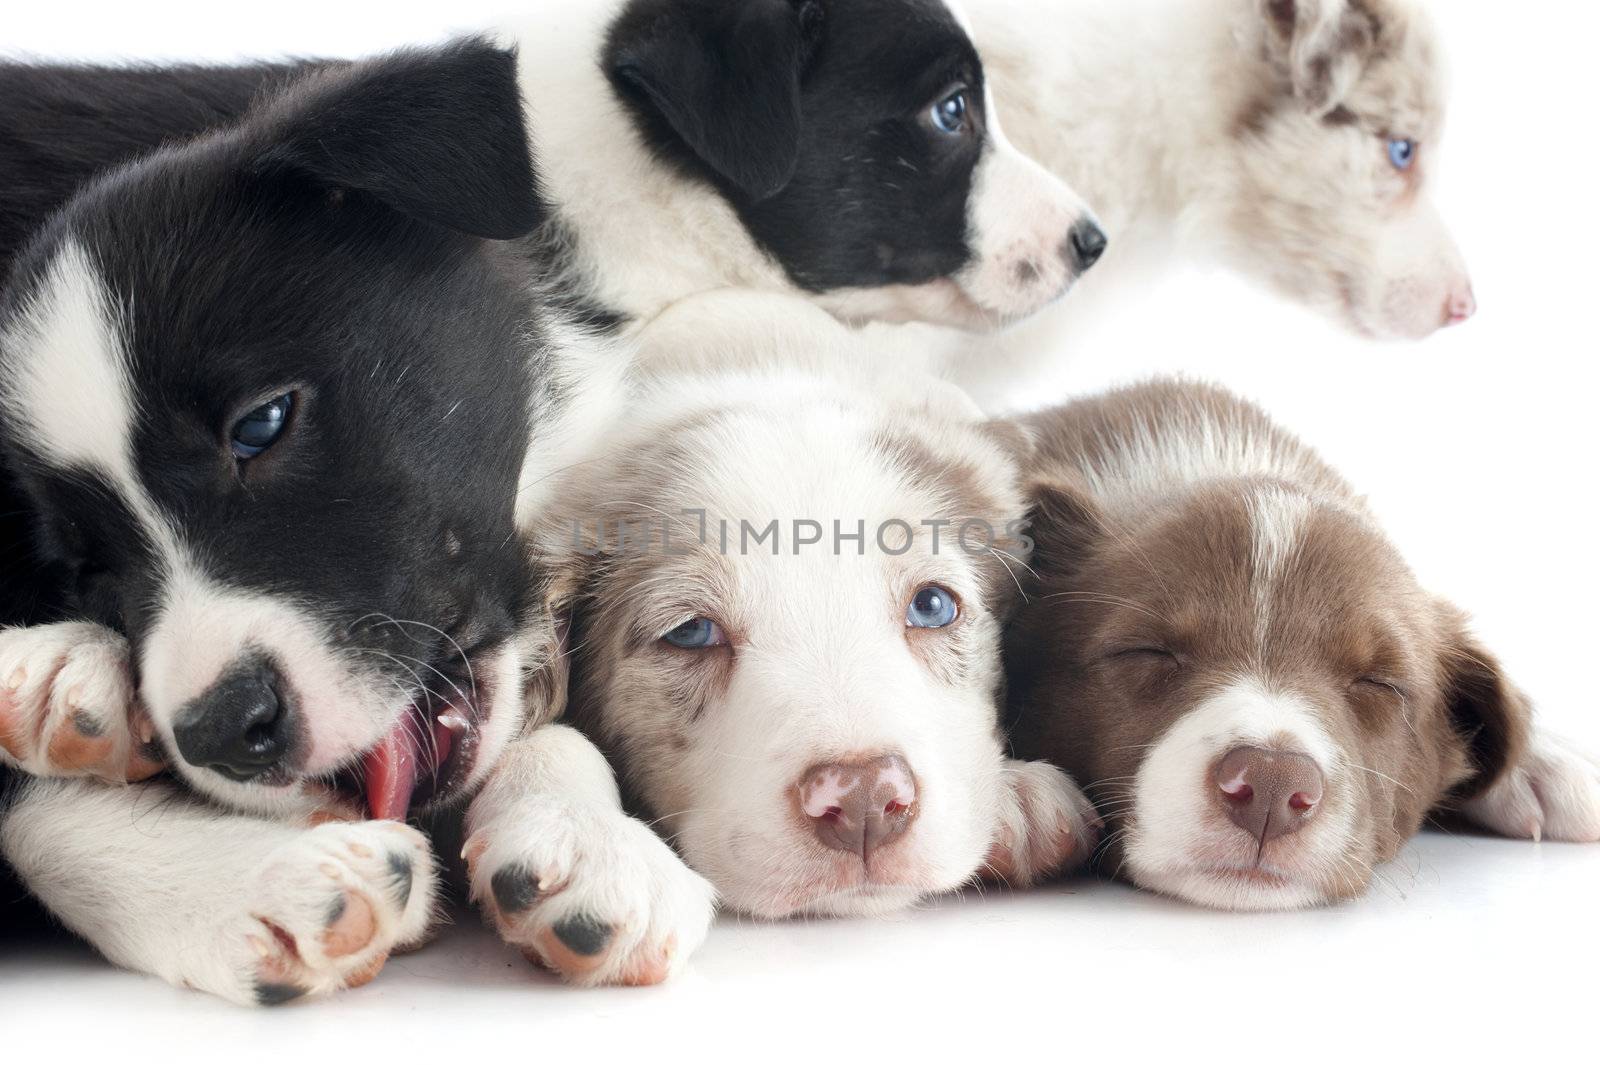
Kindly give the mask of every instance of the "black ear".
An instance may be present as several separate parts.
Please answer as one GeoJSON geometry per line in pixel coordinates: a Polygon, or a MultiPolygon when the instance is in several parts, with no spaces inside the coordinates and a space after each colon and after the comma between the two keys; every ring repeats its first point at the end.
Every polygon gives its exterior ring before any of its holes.
{"type": "Polygon", "coordinates": [[[539,223],[543,211],[528,143],[514,53],[473,37],[440,48],[411,50],[322,71],[292,86],[252,116],[249,135],[257,169],[287,168],[330,187],[365,192],[407,215],[480,237],[507,240],[527,233],[539,223]]]}
{"type": "Polygon", "coordinates": [[[1064,576],[1073,572],[1102,535],[1103,522],[1098,508],[1085,488],[1070,478],[1051,477],[1035,479],[1027,488],[1026,493],[1031,502],[1029,517],[1029,534],[1034,543],[1030,565],[1043,578],[1064,576]]]}
{"type": "Polygon", "coordinates": [[[1380,26],[1370,5],[1352,0],[1260,0],[1270,52],[1287,72],[1296,97],[1312,112],[1321,115],[1334,111],[1348,95],[1377,44],[1380,26]]]}
{"type": "Polygon", "coordinates": [[[706,165],[756,201],[780,191],[792,178],[798,161],[800,133],[800,79],[805,59],[820,24],[820,7],[812,0],[635,0],[610,28],[603,54],[604,71],[621,95],[652,111],[706,165]]]}
{"type": "Polygon", "coordinates": [[[1469,632],[1465,617],[1452,607],[1444,607],[1447,636],[1440,665],[1451,726],[1465,743],[1471,775],[1457,788],[1454,798],[1468,799],[1482,793],[1498,781],[1503,773],[1521,760],[1532,731],[1532,710],[1528,698],[1510,683],[1497,659],[1469,632]]]}

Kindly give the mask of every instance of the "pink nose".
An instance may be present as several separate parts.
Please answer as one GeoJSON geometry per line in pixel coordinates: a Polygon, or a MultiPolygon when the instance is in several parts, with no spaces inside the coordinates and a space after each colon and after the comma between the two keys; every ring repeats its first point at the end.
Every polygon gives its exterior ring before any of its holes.
{"type": "Polygon", "coordinates": [[[1474,316],[1478,309],[1471,283],[1465,283],[1448,297],[1444,311],[1445,326],[1459,325],[1474,316]]]}
{"type": "Polygon", "coordinates": [[[798,801],[802,813],[810,822],[817,837],[827,847],[861,855],[865,861],[873,851],[893,842],[905,833],[916,815],[916,780],[908,763],[898,753],[818,765],[804,773],[798,786],[798,801]]]}
{"type": "Polygon", "coordinates": [[[1298,831],[1314,817],[1321,805],[1324,788],[1324,775],[1314,761],[1304,754],[1241,746],[1229,752],[1216,763],[1212,776],[1220,799],[1230,819],[1262,845],[1275,839],[1298,831]]]}

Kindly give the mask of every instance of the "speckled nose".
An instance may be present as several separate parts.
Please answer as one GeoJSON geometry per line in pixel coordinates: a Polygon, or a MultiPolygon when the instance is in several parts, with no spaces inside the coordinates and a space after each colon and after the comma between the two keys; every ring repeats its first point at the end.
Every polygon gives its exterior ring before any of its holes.
{"type": "Polygon", "coordinates": [[[890,844],[905,834],[916,816],[916,782],[910,766],[902,756],[894,753],[817,765],[805,772],[797,788],[799,808],[811,824],[818,839],[829,848],[859,854],[865,862],[874,851],[890,844]]]}

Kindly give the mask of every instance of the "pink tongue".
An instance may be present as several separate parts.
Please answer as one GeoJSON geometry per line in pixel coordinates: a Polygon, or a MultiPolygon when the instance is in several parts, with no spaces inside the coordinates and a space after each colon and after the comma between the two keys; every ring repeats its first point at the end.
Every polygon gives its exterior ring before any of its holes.
{"type": "Polygon", "coordinates": [[[396,727],[363,761],[366,797],[371,818],[378,820],[405,820],[418,775],[417,770],[421,757],[414,728],[408,718],[403,717],[396,727]]]}
{"type": "MultiPolygon", "coordinates": [[[[425,762],[425,756],[419,745],[415,723],[407,717],[403,718],[381,743],[365,757],[362,765],[369,815],[376,820],[405,820],[416,784],[425,762]]],[[[433,725],[433,770],[445,763],[453,747],[455,733],[437,720],[433,725]]]]}

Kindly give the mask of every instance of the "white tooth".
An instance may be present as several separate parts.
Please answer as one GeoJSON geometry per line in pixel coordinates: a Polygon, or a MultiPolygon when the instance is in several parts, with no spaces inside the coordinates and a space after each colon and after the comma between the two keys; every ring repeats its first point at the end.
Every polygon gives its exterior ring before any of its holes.
{"type": "Polygon", "coordinates": [[[469,730],[471,726],[469,721],[463,717],[452,712],[448,712],[438,715],[437,721],[452,731],[461,732],[469,730]]]}

